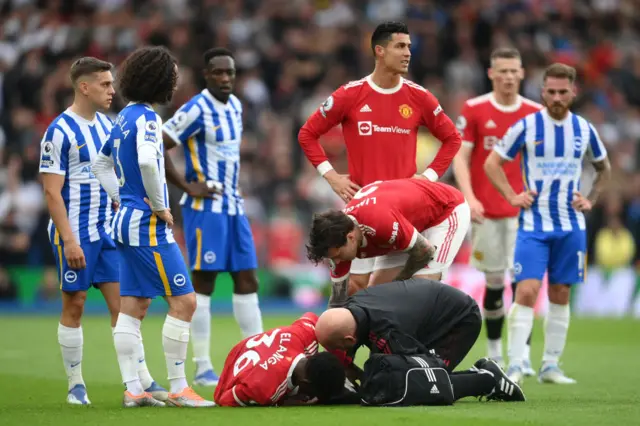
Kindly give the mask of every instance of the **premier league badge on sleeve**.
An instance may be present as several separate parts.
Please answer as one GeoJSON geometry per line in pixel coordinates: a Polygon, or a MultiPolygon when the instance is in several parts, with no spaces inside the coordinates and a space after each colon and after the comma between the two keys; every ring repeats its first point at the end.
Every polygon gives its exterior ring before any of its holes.
{"type": "Polygon", "coordinates": [[[320,108],[320,112],[326,119],[326,112],[330,110],[333,106],[334,102],[333,96],[329,96],[325,101],[320,108]]]}

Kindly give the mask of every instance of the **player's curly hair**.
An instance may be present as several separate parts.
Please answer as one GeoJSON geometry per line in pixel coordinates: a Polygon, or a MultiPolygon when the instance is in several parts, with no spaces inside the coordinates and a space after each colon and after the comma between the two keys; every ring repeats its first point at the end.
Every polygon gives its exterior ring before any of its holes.
{"type": "Polygon", "coordinates": [[[314,214],[309,236],[309,242],[306,246],[308,259],[316,264],[320,263],[323,259],[327,257],[329,249],[343,246],[347,241],[347,234],[354,229],[355,223],[343,212],[339,210],[330,210],[325,212],[314,214]]]}
{"type": "Polygon", "coordinates": [[[176,86],[177,80],[176,60],[166,48],[159,46],[147,46],[138,49],[131,53],[121,65],[118,74],[118,86],[121,94],[127,101],[164,104],[171,100],[176,86]]]}
{"type": "Polygon", "coordinates": [[[311,397],[317,397],[320,403],[325,403],[343,392],[346,378],[344,367],[338,357],[329,352],[320,352],[308,358],[306,368],[306,377],[309,381],[311,397]]]}

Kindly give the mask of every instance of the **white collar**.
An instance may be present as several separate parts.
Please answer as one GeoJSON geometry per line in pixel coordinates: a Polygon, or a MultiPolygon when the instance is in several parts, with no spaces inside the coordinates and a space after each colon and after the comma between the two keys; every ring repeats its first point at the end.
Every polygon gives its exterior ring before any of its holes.
{"type": "Polygon", "coordinates": [[[503,105],[498,102],[493,91],[489,95],[489,100],[493,107],[500,111],[504,113],[511,113],[517,111],[521,107],[522,103],[522,99],[520,95],[517,95],[516,102],[511,105],[503,105]]]}
{"type": "Polygon", "coordinates": [[[392,94],[398,92],[402,87],[404,83],[404,80],[401,76],[399,84],[392,88],[383,88],[375,84],[372,79],[372,75],[370,74],[365,78],[367,82],[373,90],[379,93],[384,94],[392,94]]]}
{"type": "Polygon", "coordinates": [[[292,376],[295,369],[297,365],[301,359],[305,358],[305,354],[301,353],[293,360],[287,375],[287,385],[289,390],[292,390],[298,388],[292,384],[292,376]]]}
{"type": "Polygon", "coordinates": [[[231,104],[231,95],[226,103],[221,102],[221,101],[216,98],[210,93],[208,89],[203,89],[201,93],[204,96],[216,105],[221,106],[219,107],[225,108],[229,107],[231,104]]]}
{"type": "Polygon", "coordinates": [[[565,124],[570,120],[573,114],[569,110],[565,118],[561,120],[557,120],[550,116],[548,112],[548,109],[546,107],[541,110],[541,113],[551,122],[555,125],[560,126],[561,126],[565,124]]]}
{"type": "Polygon", "coordinates": [[[152,110],[154,110],[152,105],[150,103],[142,102],[129,102],[127,105],[127,107],[133,105],[143,105],[151,109],[152,110]]]}
{"type": "Polygon", "coordinates": [[[97,120],[97,111],[94,116],[93,120],[88,120],[74,112],[69,108],[67,108],[64,113],[72,117],[75,121],[89,125],[93,125],[96,124],[97,120]]]}

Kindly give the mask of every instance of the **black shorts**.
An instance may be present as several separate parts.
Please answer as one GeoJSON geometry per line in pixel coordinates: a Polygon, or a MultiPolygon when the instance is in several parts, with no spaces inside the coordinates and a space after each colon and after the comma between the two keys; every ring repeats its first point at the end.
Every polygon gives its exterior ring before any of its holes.
{"type": "Polygon", "coordinates": [[[434,341],[429,343],[428,348],[434,350],[439,357],[443,360],[449,372],[453,371],[463,360],[476,342],[481,331],[482,323],[482,318],[479,307],[476,304],[470,308],[469,313],[454,325],[448,333],[434,341]]]}

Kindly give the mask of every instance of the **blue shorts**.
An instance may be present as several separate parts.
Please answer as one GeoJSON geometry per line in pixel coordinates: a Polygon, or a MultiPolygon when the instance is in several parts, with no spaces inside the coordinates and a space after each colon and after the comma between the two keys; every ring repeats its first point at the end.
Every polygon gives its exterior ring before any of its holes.
{"type": "Polygon", "coordinates": [[[247,218],[243,215],[230,215],[205,211],[197,211],[185,206],[182,210],[185,236],[190,266],[193,271],[216,271],[233,272],[257,269],[257,257],[252,232],[247,218]]]}
{"type": "Polygon", "coordinates": [[[119,278],[119,259],[113,240],[107,236],[103,236],[100,240],[93,242],[80,243],[85,257],[86,266],[84,269],[76,270],[70,268],[64,255],[64,246],[62,242],[58,245],[52,244],[58,274],[61,284],[61,290],[66,292],[87,291],[93,284],[96,288],[100,283],[118,282],[119,278]]]}
{"type": "Polygon", "coordinates": [[[116,242],[121,261],[120,280],[120,295],[148,298],[154,298],[158,296],[178,296],[194,292],[182,254],[177,244],[173,243],[150,247],[139,247],[127,246],[116,242]]]}
{"type": "Polygon", "coordinates": [[[586,232],[581,230],[565,232],[528,232],[519,230],[517,235],[514,259],[514,272],[516,281],[519,282],[528,279],[542,280],[546,270],[548,273],[548,284],[564,284],[571,285],[583,282],[586,256],[586,232]]]}

